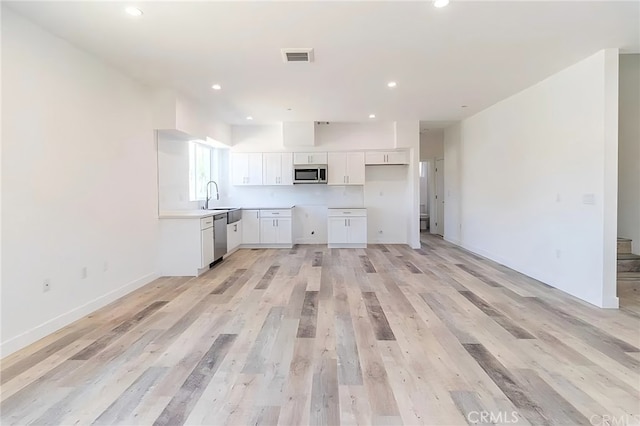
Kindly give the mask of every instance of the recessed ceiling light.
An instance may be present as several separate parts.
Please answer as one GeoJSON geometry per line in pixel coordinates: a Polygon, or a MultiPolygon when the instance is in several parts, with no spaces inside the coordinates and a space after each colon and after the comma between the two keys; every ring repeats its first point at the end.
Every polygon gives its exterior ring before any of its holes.
{"type": "Polygon", "coordinates": [[[246,119],[249,120],[253,120],[253,117],[251,116],[247,116],[246,119]]]}
{"type": "Polygon", "coordinates": [[[215,84],[211,86],[213,90],[221,90],[221,85],[217,84],[215,84]]]}
{"type": "Polygon", "coordinates": [[[127,7],[125,10],[127,14],[131,16],[138,17],[142,16],[143,14],[142,10],[139,9],[135,7],[127,7]]]}
{"type": "Polygon", "coordinates": [[[376,118],[376,115],[375,114],[371,114],[370,113],[369,118],[372,119],[376,118]]]}
{"type": "Polygon", "coordinates": [[[441,8],[446,6],[449,4],[449,0],[435,0],[433,4],[435,8],[441,8]]]}
{"type": "Polygon", "coordinates": [[[387,85],[389,88],[393,88],[397,86],[397,83],[395,81],[391,81],[387,83],[387,85]]]}
{"type": "Polygon", "coordinates": [[[466,108],[469,106],[466,105],[462,105],[461,108],[466,108]]]}

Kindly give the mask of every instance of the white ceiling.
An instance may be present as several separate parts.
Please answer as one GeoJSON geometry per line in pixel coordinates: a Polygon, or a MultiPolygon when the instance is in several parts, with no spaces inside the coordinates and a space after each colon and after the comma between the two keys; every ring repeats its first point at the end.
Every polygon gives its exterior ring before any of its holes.
{"type": "Polygon", "coordinates": [[[127,2],[1,2],[50,31],[96,55],[139,80],[152,86],[173,87],[207,103],[218,117],[232,124],[246,124],[247,114],[256,118],[252,123],[283,121],[367,121],[369,113],[376,113],[376,120],[420,120],[426,123],[460,120],[606,47],[619,47],[624,52],[640,52],[640,1],[490,2],[452,0],[448,7],[436,10],[430,1],[344,2],[319,1],[263,2],[137,2],[144,15],[137,20],[124,14],[127,2]],[[280,49],[286,47],[314,47],[315,63],[283,64],[280,49]],[[390,79],[399,83],[394,90],[385,85],[390,79]],[[222,91],[210,90],[213,83],[222,84],[222,91]]]}

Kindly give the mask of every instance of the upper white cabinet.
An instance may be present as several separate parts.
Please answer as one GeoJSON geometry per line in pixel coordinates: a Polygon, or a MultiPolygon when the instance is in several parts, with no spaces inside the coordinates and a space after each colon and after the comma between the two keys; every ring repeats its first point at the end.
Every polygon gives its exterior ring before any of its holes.
{"type": "Polygon", "coordinates": [[[408,151],[369,151],[365,153],[365,165],[404,165],[409,164],[408,151]]]}
{"type": "Polygon", "coordinates": [[[328,154],[328,185],[364,185],[365,181],[365,152],[333,152],[328,154]]]}
{"type": "Polygon", "coordinates": [[[307,152],[298,152],[293,154],[293,163],[296,165],[305,165],[310,164],[319,165],[328,163],[327,156],[327,152],[317,152],[313,153],[307,152]]]}
{"type": "Polygon", "coordinates": [[[292,153],[263,153],[263,185],[293,185],[293,157],[292,153]]]}
{"type": "Polygon", "coordinates": [[[263,181],[263,153],[231,153],[231,179],[233,185],[262,185],[263,181]]]}

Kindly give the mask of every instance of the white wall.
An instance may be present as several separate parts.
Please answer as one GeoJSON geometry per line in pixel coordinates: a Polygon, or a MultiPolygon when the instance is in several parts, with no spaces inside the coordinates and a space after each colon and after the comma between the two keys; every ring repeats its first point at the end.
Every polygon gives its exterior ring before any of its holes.
{"type": "Polygon", "coordinates": [[[200,203],[196,201],[190,201],[189,196],[189,145],[187,140],[175,136],[166,132],[158,131],[157,136],[158,176],[158,183],[159,211],[196,209],[200,208],[200,203]]]}
{"type": "Polygon", "coordinates": [[[445,130],[445,238],[598,306],[617,307],[615,292],[615,257],[617,124],[617,82],[617,49],[606,49],[497,104],[445,130]],[[595,204],[588,203],[591,196],[595,204]]]}
{"type": "Polygon", "coordinates": [[[420,132],[420,160],[423,161],[436,158],[442,158],[444,155],[444,129],[431,129],[431,130],[420,132]]]}
{"type": "Polygon", "coordinates": [[[298,243],[326,243],[326,207],[368,207],[370,215],[368,222],[370,242],[407,243],[419,247],[418,213],[419,209],[418,157],[419,149],[418,123],[377,123],[334,123],[316,126],[315,146],[295,148],[283,146],[282,125],[231,126],[232,150],[242,152],[261,152],[298,151],[302,152],[408,148],[412,157],[410,166],[367,166],[365,186],[295,185],[291,187],[229,187],[224,190],[225,196],[218,205],[231,205],[269,207],[297,205],[294,221],[294,241],[298,243]],[[398,134],[398,124],[402,130],[398,134]],[[415,215],[415,227],[412,222],[415,215]]]}
{"type": "Polygon", "coordinates": [[[156,153],[152,128],[149,95],[144,88],[96,59],[2,8],[2,183],[2,248],[3,256],[2,285],[2,351],[4,355],[22,347],[154,279],[157,239],[156,153]],[[51,291],[43,293],[43,279],[51,280],[51,291]],[[87,267],[88,277],[81,279],[82,267],[87,267]]]}
{"type": "Polygon", "coordinates": [[[618,236],[633,239],[633,252],[640,255],[640,54],[626,54],[620,55],[619,108],[619,154],[618,209],[618,236]]]}

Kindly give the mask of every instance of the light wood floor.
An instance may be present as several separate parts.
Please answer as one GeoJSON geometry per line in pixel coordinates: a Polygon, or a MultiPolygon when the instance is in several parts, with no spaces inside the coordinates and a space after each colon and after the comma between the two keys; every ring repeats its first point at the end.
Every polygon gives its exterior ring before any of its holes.
{"type": "Polygon", "coordinates": [[[365,249],[328,249],[324,246],[300,246],[291,250],[241,250],[200,278],[163,278],[9,357],[1,363],[1,424],[230,424],[336,425],[349,424],[463,425],[467,423],[492,424],[632,425],[640,422],[640,312],[636,298],[619,310],[600,310],[499,265],[463,251],[436,238],[425,236],[423,248],[415,251],[405,246],[378,245],[365,249]],[[627,423],[604,423],[615,418],[627,423]]]}

